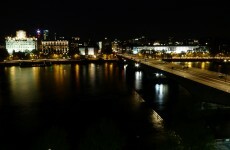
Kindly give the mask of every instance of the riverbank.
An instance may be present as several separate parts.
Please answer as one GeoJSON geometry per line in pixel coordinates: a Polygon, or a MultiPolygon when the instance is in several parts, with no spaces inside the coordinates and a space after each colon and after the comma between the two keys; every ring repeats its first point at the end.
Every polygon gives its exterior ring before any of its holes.
{"type": "Polygon", "coordinates": [[[117,59],[38,59],[34,60],[15,60],[0,62],[0,66],[6,67],[11,66],[21,66],[19,65],[24,64],[26,63],[27,65],[32,67],[33,66],[39,66],[41,64],[69,64],[86,63],[97,63],[112,62],[116,62],[119,60],[117,59]]]}

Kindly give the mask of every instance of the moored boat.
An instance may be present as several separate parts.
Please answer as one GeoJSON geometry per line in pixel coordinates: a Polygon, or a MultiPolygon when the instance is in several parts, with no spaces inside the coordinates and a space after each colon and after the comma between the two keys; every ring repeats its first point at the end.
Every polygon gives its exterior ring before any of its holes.
{"type": "Polygon", "coordinates": [[[42,62],[20,62],[19,65],[21,67],[42,67],[51,66],[52,64],[52,62],[46,61],[42,62]]]}

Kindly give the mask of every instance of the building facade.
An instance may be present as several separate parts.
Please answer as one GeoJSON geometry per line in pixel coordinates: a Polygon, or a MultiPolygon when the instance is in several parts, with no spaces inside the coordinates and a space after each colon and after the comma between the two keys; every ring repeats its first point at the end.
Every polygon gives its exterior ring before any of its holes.
{"type": "Polygon", "coordinates": [[[133,54],[136,54],[143,50],[154,51],[164,51],[166,53],[180,53],[184,52],[185,53],[189,51],[195,51],[201,49],[205,49],[208,51],[207,47],[206,49],[205,47],[206,46],[160,46],[157,45],[153,46],[141,46],[133,47],[133,54]]]}
{"type": "Polygon", "coordinates": [[[67,54],[69,51],[69,42],[66,40],[56,40],[52,41],[41,41],[41,49],[44,54],[67,54]]]}
{"type": "Polygon", "coordinates": [[[9,54],[12,54],[14,52],[23,52],[35,50],[37,49],[37,38],[33,37],[28,37],[26,36],[26,32],[22,30],[18,30],[17,32],[16,30],[16,37],[11,37],[9,36],[5,38],[5,40],[6,48],[9,54]]]}
{"type": "Polygon", "coordinates": [[[83,56],[94,57],[96,57],[94,56],[98,54],[98,50],[94,47],[80,47],[79,50],[79,54],[83,56]]]}

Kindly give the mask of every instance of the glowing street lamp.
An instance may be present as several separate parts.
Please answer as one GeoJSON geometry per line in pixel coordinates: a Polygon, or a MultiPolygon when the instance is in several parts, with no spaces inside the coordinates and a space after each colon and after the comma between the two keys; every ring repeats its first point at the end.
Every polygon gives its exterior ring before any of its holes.
{"type": "Polygon", "coordinates": [[[135,67],[137,67],[137,68],[141,65],[139,63],[135,63],[135,67]]]}

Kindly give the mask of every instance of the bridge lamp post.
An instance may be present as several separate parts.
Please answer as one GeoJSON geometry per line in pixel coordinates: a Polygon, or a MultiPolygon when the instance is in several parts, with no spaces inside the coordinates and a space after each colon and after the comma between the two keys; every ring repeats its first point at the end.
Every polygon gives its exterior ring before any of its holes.
{"type": "MultiPolygon", "coordinates": [[[[225,80],[226,83],[227,81],[227,75],[228,73],[226,69],[225,80]]],[[[226,66],[226,64],[227,60],[225,58],[224,62],[226,66]]]]}

